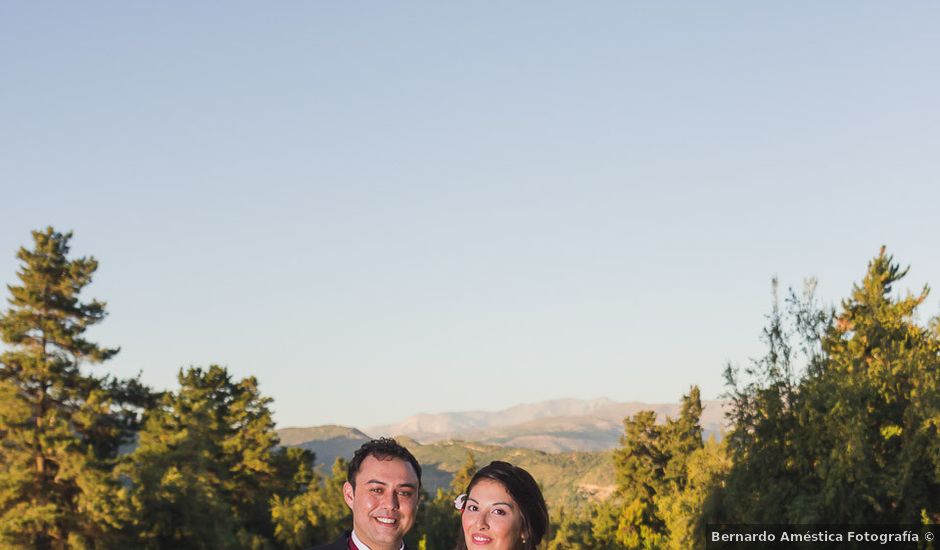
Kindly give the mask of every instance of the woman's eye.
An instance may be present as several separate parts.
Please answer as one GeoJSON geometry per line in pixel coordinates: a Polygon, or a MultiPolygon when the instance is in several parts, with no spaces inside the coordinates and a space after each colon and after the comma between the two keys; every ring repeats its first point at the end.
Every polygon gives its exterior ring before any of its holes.
{"type": "Polygon", "coordinates": [[[496,515],[506,515],[506,513],[504,510],[500,509],[494,509],[493,512],[496,515]]]}
{"type": "Polygon", "coordinates": [[[469,511],[474,512],[478,511],[478,507],[476,505],[470,504],[466,506],[466,509],[469,511]]]}

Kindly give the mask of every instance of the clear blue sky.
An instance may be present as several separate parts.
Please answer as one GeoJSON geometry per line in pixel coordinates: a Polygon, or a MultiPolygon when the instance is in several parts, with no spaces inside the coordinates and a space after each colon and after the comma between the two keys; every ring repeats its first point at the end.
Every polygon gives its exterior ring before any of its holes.
{"type": "MultiPolygon", "coordinates": [[[[124,350],[101,371],[142,377],[157,388],[173,387],[180,366],[222,363],[238,376],[257,374],[282,426],[333,423],[362,426],[393,421],[417,412],[494,408],[558,397],[674,402],[694,382],[711,398],[722,392],[722,367],[760,354],[759,333],[770,304],[770,278],[795,286],[815,275],[827,303],[843,298],[882,244],[912,269],[907,286],[940,285],[937,209],[940,202],[940,5],[929,2],[619,2],[355,2],[210,3],[6,2],[0,10],[0,281],[14,281],[16,249],[43,225],[75,230],[74,252],[95,255],[102,264],[88,295],[107,300],[111,315],[92,335],[124,350]]],[[[924,305],[924,319],[939,312],[937,293],[924,305]]]]}

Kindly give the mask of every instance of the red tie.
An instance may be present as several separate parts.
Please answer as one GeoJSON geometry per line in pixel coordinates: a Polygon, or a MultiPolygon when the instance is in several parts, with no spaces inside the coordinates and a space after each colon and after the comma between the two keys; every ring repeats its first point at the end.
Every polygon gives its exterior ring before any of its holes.
{"type": "Polygon", "coordinates": [[[358,548],[354,542],[351,537],[347,539],[348,543],[347,548],[348,546],[348,550],[358,550],[358,548]]]}

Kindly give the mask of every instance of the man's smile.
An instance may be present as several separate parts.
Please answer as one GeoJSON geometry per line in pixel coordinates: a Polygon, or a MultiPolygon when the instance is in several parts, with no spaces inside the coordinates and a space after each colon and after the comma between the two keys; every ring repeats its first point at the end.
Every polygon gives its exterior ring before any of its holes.
{"type": "Polygon", "coordinates": [[[380,523],[387,525],[392,525],[396,524],[398,520],[396,518],[381,516],[374,516],[374,518],[380,523]]]}

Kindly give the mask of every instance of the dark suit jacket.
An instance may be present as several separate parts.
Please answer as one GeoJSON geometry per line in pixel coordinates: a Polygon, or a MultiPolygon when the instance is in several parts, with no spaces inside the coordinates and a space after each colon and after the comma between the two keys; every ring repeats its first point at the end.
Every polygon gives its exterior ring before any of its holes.
{"type": "MultiPolygon", "coordinates": [[[[351,535],[351,531],[348,531],[335,542],[321,545],[309,548],[306,550],[348,550],[348,540],[351,535]]],[[[409,550],[408,546],[406,545],[404,550],[409,550]]]]}
{"type": "Polygon", "coordinates": [[[348,540],[351,532],[347,532],[336,541],[332,543],[324,544],[309,548],[306,550],[348,550],[348,540]]]}

